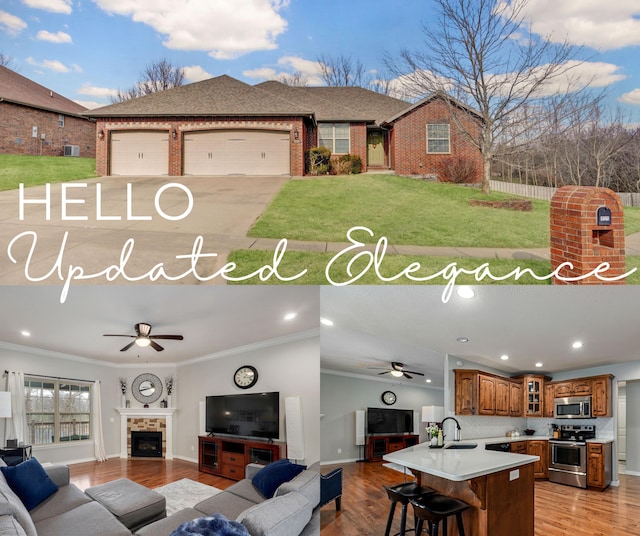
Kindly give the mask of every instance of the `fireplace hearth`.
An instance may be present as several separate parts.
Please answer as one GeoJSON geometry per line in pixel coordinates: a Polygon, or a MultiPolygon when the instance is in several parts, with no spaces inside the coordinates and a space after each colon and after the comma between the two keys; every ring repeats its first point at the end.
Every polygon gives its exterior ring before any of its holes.
{"type": "Polygon", "coordinates": [[[131,457],[162,457],[162,432],[144,431],[131,431],[131,457]]]}

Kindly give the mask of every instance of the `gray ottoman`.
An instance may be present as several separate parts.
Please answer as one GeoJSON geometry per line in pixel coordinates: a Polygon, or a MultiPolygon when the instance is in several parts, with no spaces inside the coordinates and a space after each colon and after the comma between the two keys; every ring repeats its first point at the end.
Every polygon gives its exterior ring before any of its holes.
{"type": "Polygon", "coordinates": [[[127,479],[121,479],[86,489],[85,493],[108,510],[125,526],[133,532],[142,527],[152,522],[166,517],[166,501],[164,496],[139,484],[127,479]]]}

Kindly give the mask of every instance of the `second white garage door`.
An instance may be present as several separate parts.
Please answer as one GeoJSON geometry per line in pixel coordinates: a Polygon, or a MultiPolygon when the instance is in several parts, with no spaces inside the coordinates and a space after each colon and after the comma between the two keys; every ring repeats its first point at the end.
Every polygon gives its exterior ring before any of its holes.
{"type": "Polygon", "coordinates": [[[169,154],[168,144],[169,138],[168,132],[146,131],[136,131],[134,132],[113,132],[111,136],[110,169],[110,175],[136,175],[140,176],[167,175],[169,154]]]}
{"type": "Polygon", "coordinates": [[[257,131],[243,131],[218,131],[186,133],[184,137],[184,175],[228,175],[232,174],[253,175],[290,175],[290,138],[288,132],[257,131]]]}

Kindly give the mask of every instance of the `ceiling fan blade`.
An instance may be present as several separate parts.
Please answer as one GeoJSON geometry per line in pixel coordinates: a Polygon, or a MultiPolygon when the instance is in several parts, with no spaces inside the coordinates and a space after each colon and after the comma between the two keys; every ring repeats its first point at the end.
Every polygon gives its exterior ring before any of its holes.
{"type": "Polygon", "coordinates": [[[128,344],[119,351],[123,352],[127,350],[132,347],[135,343],[135,340],[128,344]]]}
{"type": "Polygon", "coordinates": [[[152,335],[148,337],[151,339],[157,339],[176,340],[182,340],[185,338],[181,335],[152,335]]]}
{"type": "Polygon", "coordinates": [[[378,373],[378,375],[382,375],[386,374],[390,372],[391,371],[387,370],[386,371],[378,373]]]}
{"type": "Polygon", "coordinates": [[[134,338],[136,337],[132,335],[118,334],[103,334],[103,336],[112,337],[127,337],[134,338]]]}
{"type": "Polygon", "coordinates": [[[415,371],[403,371],[406,372],[417,375],[424,376],[424,373],[419,372],[415,371]]]}
{"type": "Polygon", "coordinates": [[[157,351],[163,351],[164,349],[164,348],[152,340],[150,340],[150,346],[156,350],[157,351]]]}
{"type": "Polygon", "coordinates": [[[409,375],[407,372],[403,372],[404,377],[408,379],[413,379],[413,376],[409,375]]]}

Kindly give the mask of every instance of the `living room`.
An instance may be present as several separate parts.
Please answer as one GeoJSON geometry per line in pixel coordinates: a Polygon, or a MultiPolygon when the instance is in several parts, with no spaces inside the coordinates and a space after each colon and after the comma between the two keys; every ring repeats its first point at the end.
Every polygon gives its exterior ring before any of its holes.
{"type": "MultiPolygon", "coordinates": [[[[62,464],[69,466],[72,482],[82,489],[138,474],[155,488],[185,477],[224,491],[245,474],[229,479],[224,471],[199,472],[199,436],[240,448],[248,441],[256,452],[278,452],[274,459],[288,459],[300,466],[309,466],[320,460],[319,419],[319,299],[317,287],[262,288],[170,286],[102,287],[88,286],[75,288],[62,305],[57,287],[4,287],[3,306],[12,312],[0,329],[0,359],[3,374],[0,391],[12,390],[10,377],[18,372],[24,373],[27,421],[23,438],[17,438],[11,426],[13,419],[0,420],[0,445],[30,446],[29,453],[46,467],[62,464]],[[207,397],[233,400],[271,392],[278,418],[267,431],[259,422],[250,433],[251,438],[233,436],[239,429],[209,431],[207,397]],[[139,421],[160,421],[157,427],[163,434],[160,456],[131,457],[130,431],[139,421]],[[60,410],[54,419],[49,420],[47,398],[67,394],[81,402],[71,419],[60,410]],[[99,449],[98,424],[102,427],[102,445],[99,449]]],[[[270,460],[255,458],[264,465],[270,460]]]]}

